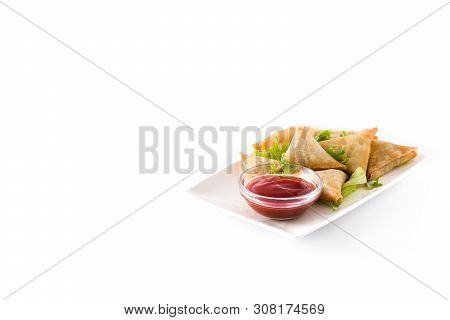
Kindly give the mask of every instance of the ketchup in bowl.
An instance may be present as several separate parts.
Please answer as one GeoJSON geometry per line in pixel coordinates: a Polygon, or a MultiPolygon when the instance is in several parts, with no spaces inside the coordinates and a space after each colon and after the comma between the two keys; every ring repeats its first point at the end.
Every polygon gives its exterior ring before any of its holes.
{"type": "Polygon", "coordinates": [[[248,183],[246,187],[249,191],[262,196],[277,198],[288,198],[302,196],[307,194],[311,192],[316,188],[314,184],[303,179],[298,177],[293,176],[271,175],[263,175],[255,178],[248,183]]]}
{"type": "Polygon", "coordinates": [[[322,190],[322,184],[319,176],[313,171],[307,168],[300,167],[299,171],[294,174],[273,174],[267,173],[263,166],[267,165],[262,165],[245,170],[240,179],[241,194],[250,206],[259,214],[272,219],[281,220],[285,220],[295,218],[301,214],[318,199],[322,190]]]}

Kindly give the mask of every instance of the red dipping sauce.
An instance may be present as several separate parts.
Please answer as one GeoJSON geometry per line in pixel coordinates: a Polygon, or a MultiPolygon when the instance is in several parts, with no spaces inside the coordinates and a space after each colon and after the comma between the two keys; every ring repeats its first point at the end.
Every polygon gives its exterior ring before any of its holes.
{"type": "Polygon", "coordinates": [[[253,178],[244,188],[254,194],[254,196],[243,194],[249,205],[257,212],[262,215],[273,219],[282,220],[291,219],[298,216],[317,200],[321,192],[313,192],[317,189],[315,184],[299,177],[294,176],[278,175],[269,174],[253,178]]]}
{"type": "Polygon", "coordinates": [[[252,179],[247,185],[246,188],[250,191],[259,195],[267,197],[280,198],[289,198],[301,196],[305,195],[311,192],[316,188],[314,184],[303,179],[298,177],[290,176],[266,175],[252,179]]]}

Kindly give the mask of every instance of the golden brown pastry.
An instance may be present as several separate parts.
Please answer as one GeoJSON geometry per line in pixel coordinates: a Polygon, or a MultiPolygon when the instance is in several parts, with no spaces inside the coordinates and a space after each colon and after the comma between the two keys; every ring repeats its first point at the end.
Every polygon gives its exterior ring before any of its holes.
{"type": "Polygon", "coordinates": [[[342,164],[331,157],[319,144],[314,137],[316,130],[308,127],[298,127],[296,130],[289,147],[286,152],[285,157],[287,162],[301,165],[314,170],[333,169],[346,169],[346,165],[342,164]]]}
{"type": "Polygon", "coordinates": [[[335,204],[339,204],[343,199],[343,195],[342,197],[341,190],[342,186],[347,178],[347,174],[342,171],[333,169],[318,171],[315,172],[320,176],[323,185],[323,189],[321,194],[320,199],[331,202],[335,204]]]}
{"type": "Polygon", "coordinates": [[[320,144],[324,150],[329,150],[329,148],[336,151],[344,150],[345,155],[348,159],[346,172],[351,175],[359,166],[366,172],[371,148],[371,143],[374,138],[377,128],[372,129],[367,129],[357,133],[320,142],[320,144]]]}
{"type": "Polygon", "coordinates": [[[417,154],[417,148],[413,147],[404,146],[398,145],[384,141],[377,140],[372,141],[371,150],[367,171],[368,180],[373,180],[378,178],[391,170],[396,167],[414,158],[417,154]]]}

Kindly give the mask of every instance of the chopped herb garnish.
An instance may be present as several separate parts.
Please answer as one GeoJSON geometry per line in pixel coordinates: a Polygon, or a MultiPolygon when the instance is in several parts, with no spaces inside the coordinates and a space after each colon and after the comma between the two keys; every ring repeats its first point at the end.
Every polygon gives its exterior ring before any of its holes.
{"type": "Polygon", "coordinates": [[[342,130],[340,134],[340,137],[344,137],[348,135],[348,133],[344,130],[342,130]]]}

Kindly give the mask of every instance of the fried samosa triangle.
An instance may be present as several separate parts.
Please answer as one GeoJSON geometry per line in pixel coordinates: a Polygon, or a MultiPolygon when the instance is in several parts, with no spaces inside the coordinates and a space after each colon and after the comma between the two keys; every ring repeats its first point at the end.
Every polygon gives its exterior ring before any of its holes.
{"type": "Polygon", "coordinates": [[[318,171],[315,172],[320,176],[323,185],[323,189],[320,198],[322,200],[328,201],[334,204],[338,204],[342,202],[343,198],[341,191],[342,186],[347,178],[347,174],[342,171],[333,169],[318,171]]]}
{"type": "Polygon", "coordinates": [[[296,130],[288,149],[287,150],[285,156],[286,161],[293,164],[298,164],[314,170],[335,169],[346,169],[346,165],[343,164],[332,158],[320,145],[314,137],[316,130],[308,127],[298,127],[296,130]]]}
{"type": "Polygon", "coordinates": [[[371,148],[371,143],[374,138],[377,131],[377,127],[372,129],[367,129],[357,133],[320,142],[321,147],[329,153],[342,158],[344,163],[346,163],[347,167],[345,171],[350,175],[359,167],[366,171],[369,159],[371,148]]]}
{"type": "Polygon", "coordinates": [[[404,146],[398,145],[384,141],[378,140],[373,140],[371,147],[371,152],[369,160],[367,172],[367,176],[369,180],[373,180],[378,178],[391,170],[396,167],[414,158],[417,154],[417,148],[413,147],[404,146]]]}

